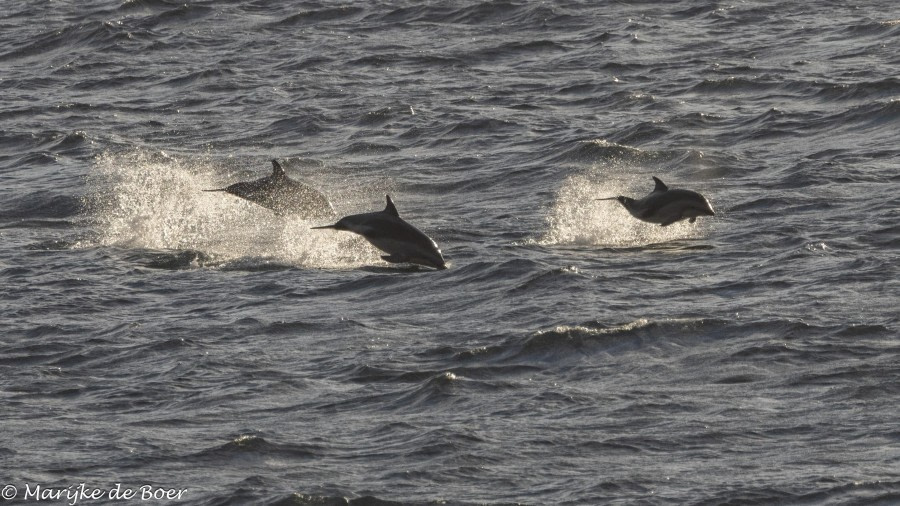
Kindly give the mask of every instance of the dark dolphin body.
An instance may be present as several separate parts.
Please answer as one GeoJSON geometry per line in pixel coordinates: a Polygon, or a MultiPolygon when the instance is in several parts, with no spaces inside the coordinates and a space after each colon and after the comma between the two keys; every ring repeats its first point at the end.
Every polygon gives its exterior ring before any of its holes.
{"type": "Polygon", "coordinates": [[[678,221],[687,219],[693,224],[698,216],[711,216],[716,215],[705,197],[694,191],[679,189],[669,189],[660,179],[653,177],[655,184],[654,190],[644,198],[639,200],[623,196],[612,197],[596,200],[618,200],[632,216],[640,220],[667,226],[678,221]]]}
{"type": "Polygon", "coordinates": [[[289,178],[277,160],[272,159],[273,169],[272,175],[252,181],[235,183],[224,188],[204,191],[223,191],[270,209],[277,215],[298,215],[304,218],[330,218],[336,216],[329,201],[322,193],[304,184],[289,178]]]}
{"type": "Polygon", "coordinates": [[[353,232],[362,236],[375,247],[388,254],[380,258],[392,263],[412,263],[440,269],[446,269],[446,265],[439,248],[433,240],[401,218],[389,195],[386,195],[387,207],[382,211],[346,216],[333,225],[311,227],[315,229],[333,229],[353,232]]]}

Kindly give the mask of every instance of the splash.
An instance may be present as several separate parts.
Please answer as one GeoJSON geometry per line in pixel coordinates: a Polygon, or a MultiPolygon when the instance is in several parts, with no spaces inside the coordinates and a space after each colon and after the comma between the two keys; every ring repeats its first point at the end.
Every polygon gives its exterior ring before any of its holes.
{"type": "Polygon", "coordinates": [[[626,186],[626,181],[607,179],[595,174],[589,175],[581,174],[571,176],[563,183],[548,217],[548,231],[538,242],[545,245],[587,245],[621,247],[635,247],[677,240],[701,237],[705,234],[700,221],[692,225],[684,221],[665,227],[640,221],[634,218],[617,201],[596,201],[597,198],[625,195],[643,197],[653,186],[644,182],[642,190],[638,181],[626,186]]]}
{"type": "Polygon", "coordinates": [[[88,195],[85,202],[89,220],[96,231],[95,245],[133,249],[199,251],[209,258],[205,265],[220,265],[238,260],[257,259],[261,262],[277,262],[309,268],[353,268],[380,262],[377,251],[360,238],[349,234],[338,234],[332,231],[310,230],[310,226],[323,224],[290,217],[278,217],[265,208],[222,193],[209,193],[201,190],[222,186],[223,180],[235,179],[222,176],[223,167],[235,167],[234,159],[215,159],[209,155],[196,157],[175,156],[160,152],[134,150],[120,153],[104,153],[98,156],[87,179],[88,195]]]}

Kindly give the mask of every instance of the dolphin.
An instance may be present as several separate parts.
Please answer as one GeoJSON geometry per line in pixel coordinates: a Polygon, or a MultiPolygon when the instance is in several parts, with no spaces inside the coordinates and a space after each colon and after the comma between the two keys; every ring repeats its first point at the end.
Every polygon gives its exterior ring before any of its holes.
{"type": "Polygon", "coordinates": [[[659,224],[664,227],[687,218],[693,224],[698,216],[715,216],[714,212],[706,198],[702,195],[694,191],[679,189],[669,189],[667,185],[654,176],[655,186],[654,190],[644,198],[639,200],[623,196],[604,198],[595,200],[616,200],[621,203],[632,216],[643,221],[659,224]]]}
{"type": "Polygon", "coordinates": [[[280,164],[276,159],[272,159],[273,171],[270,176],[251,181],[239,182],[220,189],[204,190],[210,192],[219,191],[226,192],[272,210],[277,215],[299,215],[305,218],[333,218],[335,213],[328,199],[321,193],[309,186],[289,178],[280,164]]]}
{"type": "Polygon", "coordinates": [[[390,196],[386,195],[386,208],[382,211],[345,216],[333,225],[310,227],[314,229],[332,229],[342,231],[349,231],[360,235],[378,249],[389,254],[380,257],[389,263],[412,263],[440,269],[446,269],[446,263],[439,248],[433,240],[401,218],[390,196]]]}

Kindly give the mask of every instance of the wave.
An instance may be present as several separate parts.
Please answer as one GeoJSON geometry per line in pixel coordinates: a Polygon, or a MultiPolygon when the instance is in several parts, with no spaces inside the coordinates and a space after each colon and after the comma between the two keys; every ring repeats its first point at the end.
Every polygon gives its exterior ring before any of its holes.
{"type": "Polygon", "coordinates": [[[445,503],[442,501],[412,502],[406,501],[400,502],[382,499],[369,495],[351,498],[340,496],[328,496],[308,495],[299,493],[295,493],[285,497],[278,498],[270,502],[265,503],[274,506],[285,506],[289,505],[304,506],[419,506],[430,506],[445,503]]]}
{"type": "MultiPolygon", "coordinates": [[[[713,504],[727,503],[736,504],[892,504],[897,501],[900,488],[900,481],[843,480],[833,476],[825,480],[821,479],[816,480],[818,486],[814,487],[799,485],[792,481],[786,482],[782,485],[754,486],[749,483],[741,487],[730,487],[728,491],[711,494],[704,503],[713,504]]],[[[834,461],[831,467],[840,467],[841,461],[834,461]]]]}
{"type": "Polygon", "coordinates": [[[739,125],[745,132],[741,138],[754,140],[792,136],[803,136],[824,135],[833,136],[837,127],[855,135],[862,130],[873,130],[881,134],[887,125],[900,121],[900,99],[888,99],[852,106],[842,111],[832,114],[824,114],[820,112],[788,112],[775,108],[743,121],[739,125]]]}
{"type": "Polygon", "coordinates": [[[277,143],[281,138],[286,142],[293,139],[298,135],[307,136],[314,136],[321,133],[326,130],[329,119],[323,115],[315,114],[309,114],[298,117],[293,117],[277,119],[268,124],[265,128],[258,133],[253,134],[251,138],[272,143],[277,143]]]}
{"type": "Polygon", "coordinates": [[[367,142],[356,142],[350,144],[345,148],[341,152],[352,155],[359,155],[372,156],[383,155],[400,152],[401,148],[395,145],[391,144],[367,142]]]}
{"type": "Polygon", "coordinates": [[[191,4],[186,3],[152,0],[146,3],[142,2],[135,3],[126,2],[120,7],[124,10],[130,10],[135,7],[146,8],[148,7],[158,12],[153,15],[139,19],[139,25],[144,28],[157,28],[162,25],[175,25],[185,22],[191,22],[208,17],[214,14],[215,10],[209,6],[195,3],[191,4]]]}
{"type": "Polygon", "coordinates": [[[501,131],[505,131],[518,128],[517,124],[508,120],[501,120],[490,118],[477,118],[479,119],[464,120],[456,123],[441,136],[454,138],[464,136],[496,133],[501,131]]]}
{"type": "MultiPolygon", "coordinates": [[[[29,133],[8,132],[0,135],[0,146],[26,153],[4,164],[10,167],[20,168],[30,166],[56,165],[60,156],[75,157],[89,155],[92,141],[84,131],[63,132],[53,130],[29,133]]],[[[33,110],[38,113],[42,113],[52,108],[39,107],[33,110]]],[[[52,112],[58,112],[59,107],[54,107],[52,112]]],[[[0,160],[7,158],[0,156],[0,160]]]]}
{"type": "Polygon", "coordinates": [[[306,10],[292,15],[277,22],[270,24],[269,27],[274,28],[290,28],[300,26],[324,24],[340,21],[352,22],[366,11],[362,8],[348,5],[338,7],[306,10]]]}
{"type": "MultiPolygon", "coordinates": [[[[236,489],[220,496],[211,495],[204,501],[191,503],[200,505],[247,504],[257,504],[267,506],[438,506],[450,504],[454,506],[484,506],[494,504],[498,506],[512,506],[512,503],[487,503],[481,502],[473,503],[456,501],[448,502],[442,499],[426,500],[409,500],[397,501],[384,499],[371,495],[355,495],[351,496],[310,494],[300,492],[285,494],[262,492],[278,488],[276,484],[266,482],[262,477],[254,476],[236,485],[236,489]]],[[[405,472],[406,478],[413,472],[405,472]]]]}
{"type": "Polygon", "coordinates": [[[128,27],[119,22],[105,21],[91,21],[79,24],[71,24],[60,29],[44,33],[14,49],[0,55],[0,61],[9,61],[40,56],[45,57],[49,53],[59,50],[71,52],[73,48],[87,47],[97,50],[105,50],[116,47],[118,43],[130,41],[133,37],[128,27]]]}
{"type": "Polygon", "coordinates": [[[420,12],[417,21],[479,25],[490,25],[518,18],[530,9],[527,6],[505,0],[481,1],[471,5],[456,9],[451,8],[429,9],[420,12]]]}
{"type": "Polygon", "coordinates": [[[886,19],[888,20],[875,21],[859,24],[851,24],[840,29],[840,34],[834,37],[834,40],[846,41],[848,37],[891,37],[900,35],[900,19],[886,19]]]}
{"type": "Polygon", "coordinates": [[[124,12],[152,9],[163,10],[169,10],[184,5],[176,0],[126,0],[117,8],[124,12]]]}
{"type": "Polygon", "coordinates": [[[634,163],[650,161],[655,158],[654,153],[641,150],[637,148],[619,144],[602,139],[582,141],[558,155],[552,157],[549,161],[556,163],[568,162],[591,163],[597,163],[603,161],[610,161],[614,162],[623,161],[634,163]]]}
{"type": "Polygon", "coordinates": [[[323,449],[317,445],[282,443],[273,443],[260,436],[251,434],[241,434],[228,442],[219,446],[207,449],[195,454],[182,457],[187,462],[207,461],[211,460],[220,463],[224,460],[236,458],[241,459],[254,456],[263,459],[279,456],[293,459],[302,458],[314,458],[323,454],[323,449]]]}
{"type": "MultiPolygon", "coordinates": [[[[858,240],[864,244],[877,248],[900,249],[900,224],[883,226],[868,231],[858,236],[858,240]]],[[[892,209],[898,209],[897,201],[892,209]]]]}
{"type": "Polygon", "coordinates": [[[894,77],[875,81],[868,81],[849,83],[814,83],[813,93],[815,97],[828,101],[838,100],[842,101],[859,100],[869,100],[886,99],[890,97],[895,97],[900,94],[900,79],[894,77]]]}
{"type": "Polygon", "coordinates": [[[436,5],[401,7],[395,8],[384,14],[376,12],[365,17],[364,21],[376,24],[398,24],[419,24],[428,23],[491,26],[503,24],[513,25],[523,29],[528,27],[541,28],[556,27],[571,30],[587,25],[588,21],[581,17],[568,13],[564,7],[513,2],[506,0],[492,0],[474,3],[460,7],[453,5],[436,5]]]}
{"type": "MultiPolygon", "coordinates": [[[[555,164],[566,163],[591,164],[597,166],[638,166],[650,164],[677,164],[702,159],[702,152],[695,150],[681,150],[677,149],[665,150],[658,150],[642,149],[625,144],[604,139],[593,139],[578,142],[559,153],[548,157],[547,161],[555,164]]],[[[666,130],[662,124],[644,122],[625,130],[618,136],[625,137],[634,136],[638,137],[645,136],[656,138],[666,130]]]]}
{"type": "Polygon", "coordinates": [[[648,319],[641,319],[616,325],[607,325],[597,322],[589,322],[577,325],[561,325],[549,330],[539,331],[531,335],[508,338],[504,343],[458,353],[454,359],[463,363],[471,361],[499,364],[526,364],[533,365],[562,362],[570,358],[601,353],[616,354],[658,346],[663,339],[673,339],[679,336],[709,335],[727,327],[729,323],[723,320],[685,319],[652,321],[648,319]]]}
{"type": "Polygon", "coordinates": [[[357,122],[358,125],[369,127],[377,127],[382,126],[394,120],[401,119],[406,119],[416,114],[411,104],[400,103],[364,113],[357,122]]]}
{"type": "Polygon", "coordinates": [[[0,220],[25,219],[32,221],[36,219],[61,219],[70,218],[80,215],[83,209],[81,197],[56,193],[56,191],[43,190],[19,196],[15,196],[5,201],[0,209],[0,220]]]}
{"type": "MultiPolygon", "coordinates": [[[[464,350],[456,350],[451,360],[457,364],[454,371],[477,364],[494,367],[516,365],[541,368],[578,361],[587,356],[617,356],[630,353],[655,354],[663,350],[680,350],[686,347],[703,346],[713,341],[719,353],[717,360],[723,374],[715,380],[722,384],[751,382],[770,376],[772,364],[808,364],[811,360],[850,364],[845,373],[837,370],[837,374],[849,374],[861,379],[868,375],[875,385],[882,384],[876,376],[886,368],[883,364],[864,364],[859,360],[879,360],[883,362],[900,351],[897,347],[887,350],[877,344],[890,337],[892,330],[884,325],[812,325],[799,320],[777,319],[750,321],[715,318],[642,318],[627,323],[613,324],[591,321],[573,325],[563,325],[529,334],[509,337],[499,344],[464,350]],[[848,347],[845,340],[851,336],[860,342],[848,347]]],[[[787,378],[789,384],[804,385],[826,381],[835,370],[823,370],[787,378]]],[[[510,374],[530,373],[530,370],[506,370],[510,374]]],[[[452,350],[439,350],[442,356],[452,350]]]]}
{"type": "Polygon", "coordinates": [[[647,143],[663,139],[671,133],[669,129],[666,128],[662,122],[656,121],[648,121],[646,122],[640,122],[623,130],[613,133],[609,136],[609,140],[618,145],[627,145],[647,143]]]}
{"type": "Polygon", "coordinates": [[[282,73],[287,73],[303,71],[316,72],[321,72],[336,60],[332,58],[324,55],[316,55],[312,56],[301,56],[294,59],[288,59],[276,63],[274,69],[282,73]]]}
{"type": "Polygon", "coordinates": [[[485,60],[490,60],[500,58],[513,58],[518,59],[538,56],[545,58],[557,53],[563,53],[568,52],[570,48],[557,42],[546,40],[535,40],[524,42],[508,42],[495,46],[483,48],[476,51],[458,55],[460,59],[465,57],[474,58],[475,63],[484,63],[485,60]]]}
{"type": "Polygon", "coordinates": [[[837,124],[842,125],[853,124],[872,129],[881,129],[889,124],[900,122],[900,99],[891,99],[884,101],[877,101],[851,108],[839,114],[827,117],[822,120],[822,128],[837,124]]]}
{"type": "MultiPolygon", "coordinates": [[[[472,381],[461,378],[452,372],[446,371],[434,375],[428,374],[426,379],[414,382],[412,388],[397,388],[386,392],[372,393],[364,392],[357,396],[334,401],[330,400],[315,407],[324,411],[342,410],[350,408],[357,409],[363,406],[377,406],[379,410],[451,409],[457,398],[457,389],[466,388],[459,383],[468,383],[472,381]]],[[[369,374],[368,370],[362,369],[361,374],[369,374]]],[[[369,377],[366,382],[372,381],[369,377]]]]}
{"type": "Polygon", "coordinates": [[[747,78],[730,76],[719,79],[706,79],[692,87],[691,91],[704,94],[714,93],[731,94],[742,94],[755,92],[775,90],[782,86],[782,80],[774,78],[767,78],[763,76],[752,78],[747,78]]]}
{"type": "Polygon", "coordinates": [[[186,74],[161,82],[160,85],[178,88],[190,88],[208,91],[223,90],[225,91],[237,89],[237,86],[228,84],[228,80],[237,73],[229,68],[217,68],[213,69],[192,71],[186,74]]]}

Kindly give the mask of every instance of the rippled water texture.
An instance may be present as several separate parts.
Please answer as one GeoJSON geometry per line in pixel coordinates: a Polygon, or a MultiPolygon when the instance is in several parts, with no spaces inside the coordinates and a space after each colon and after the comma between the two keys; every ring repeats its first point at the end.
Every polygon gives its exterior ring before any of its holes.
{"type": "Polygon", "coordinates": [[[900,183],[900,10],[892,0],[853,6],[843,2],[532,2],[354,3],[156,0],[53,2],[6,0],[0,10],[0,414],[0,486],[62,488],[83,483],[94,489],[153,487],[182,490],[184,504],[894,504],[900,502],[900,344],[898,340],[900,183]],[[280,215],[227,194],[201,191],[270,175],[272,157],[281,161],[289,176],[325,193],[340,216],[381,210],[389,193],[404,218],[436,240],[449,264],[447,271],[388,263],[358,235],[309,227],[330,223],[280,215]],[[653,189],[653,177],[707,196],[717,215],[663,228],[635,220],[610,196],[642,197],[653,189]]]}

